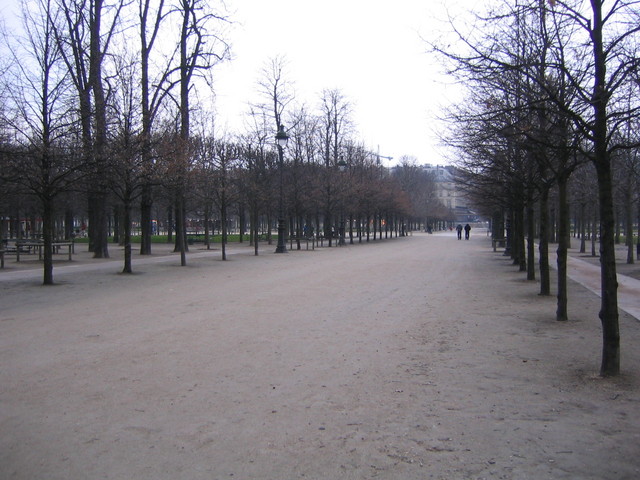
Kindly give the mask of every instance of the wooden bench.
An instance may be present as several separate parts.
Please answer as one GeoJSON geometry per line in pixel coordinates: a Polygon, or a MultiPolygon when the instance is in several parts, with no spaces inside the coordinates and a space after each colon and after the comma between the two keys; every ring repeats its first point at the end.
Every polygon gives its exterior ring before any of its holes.
{"type": "MultiPolygon", "coordinates": [[[[20,260],[20,254],[21,250],[24,252],[23,248],[27,248],[29,253],[31,252],[31,249],[38,251],[38,256],[39,260],[42,260],[42,250],[44,246],[44,242],[34,241],[16,241],[16,261],[19,262],[20,260]]],[[[56,241],[52,242],[53,253],[58,253],[61,247],[68,247],[68,260],[71,261],[73,252],[74,242],[72,241],[56,241]]]]}
{"type": "Polygon", "coordinates": [[[495,252],[497,251],[497,247],[505,247],[506,238],[492,238],[492,243],[493,251],[495,252]]]}
{"type": "Polygon", "coordinates": [[[297,244],[298,241],[306,243],[306,250],[309,250],[309,244],[311,241],[312,249],[313,250],[315,250],[315,238],[313,237],[289,237],[290,248],[292,251],[294,242],[297,244]]]}

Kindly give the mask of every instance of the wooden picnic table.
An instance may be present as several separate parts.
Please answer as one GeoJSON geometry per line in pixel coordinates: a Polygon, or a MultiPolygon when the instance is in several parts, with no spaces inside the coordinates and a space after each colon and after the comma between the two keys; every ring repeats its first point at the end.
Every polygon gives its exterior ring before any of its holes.
{"type": "MultiPolygon", "coordinates": [[[[21,247],[27,247],[30,251],[33,247],[33,249],[38,251],[38,256],[39,260],[42,260],[42,250],[44,246],[44,242],[40,241],[26,240],[17,240],[16,243],[16,261],[19,262],[20,258],[21,247]]],[[[60,247],[68,247],[68,260],[71,261],[72,259],[74,241],[64,241],[56,241],[52,242],[52,246],[57,253],[60,247]]]]}

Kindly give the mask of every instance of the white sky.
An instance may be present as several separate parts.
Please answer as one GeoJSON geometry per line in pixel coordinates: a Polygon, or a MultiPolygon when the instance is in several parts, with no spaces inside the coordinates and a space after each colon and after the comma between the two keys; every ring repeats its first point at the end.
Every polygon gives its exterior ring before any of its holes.
{"type": "Polygon", "coordinates": [[[323,89],[339,89],[353,107],[353,117],[360,139],[372,150],[394,158],[393,164],[403,155],[416,156],[419,163],[446,163],[433,130],[437,128],[436,121],[440,106],[454,90],[454,86],[444,87],[445,79],[429,54],[424,39],[437,34],[443,25],[435,20],[444,18],[439,0],[277,0],[226,0],[233,17],[238,23],[230,34],[234,60],[218,66],[214,71],[218,125],[231,132],[242,131],[249,101],[255,98],[257,82],[266,63],[277,56],[285,56],[290,80],[294,83],[296,103],[305,104],[311,109],[318,107],[323,89]]]}
{"type": "MultiPolygon", "coordinates": [[[[445,148],[439,148],[435,130],[443,127],[436,122],[441,105],[449,103],[449,97],[456,98],[457,89],[441,74],[441,68],[430,53],[424,39],[438,37],[446,26],[440,21],[446,17],[443,4],[448,8],[472,5],[473,0],[224,0],[235,23],[229,34],[234,59],[216,67],[214,74],[218,128],[230,133],[243,132],[249,102],[256,99],[257,84],[266,63],[279,55],[287,59],[288,80],[294,84],[296,102],[313,110],[319,105],[322,89],[338,89],[352,105],[357,140],[363,141],[370,150],[395,159],[387,164],[394,164],[404,155],[416,157],[419,163],[447,163],[445,148]]],[[[0,6],[0,14],[8,24],[16,17],[18,0],[4,0],[0,6]]]]}

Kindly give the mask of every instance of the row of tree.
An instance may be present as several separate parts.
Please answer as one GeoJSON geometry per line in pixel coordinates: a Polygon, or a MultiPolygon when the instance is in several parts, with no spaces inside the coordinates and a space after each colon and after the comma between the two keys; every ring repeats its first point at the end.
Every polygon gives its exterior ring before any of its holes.
{"type": "Polygon", "coordinates": [[[279,57],[266,64],[257,86],[263,102],[249,107],[245,133],[217,135],[211,102],[213,66],[228,57],[229,48],[223,37],[230,20],[216,8],[224,4],[199,0],[28,0],[22,3],[23,29],[4,29],[0,99],[0,179],[2,186],[0,214],[20,218],[21,211],[42,219],[44,250],[44,284],[53,284],[53,243],[56,221],[61,218],[69,237],[76,215],[88,216],[89,248],[96,258],[108,257],[108,229],[113,210],[118,210],[125,252],[124,272],[131,272],[131,224],[134,215],[142,228],[141,254],[151,254],[153,205],[170,206],[181,263],[186,265],[186,224],[189,217],[208,219],[216,215],[224,227],[230,213],[249,220],[251,235],[256,236],[261,218],[272,218],[278,204],[276,176],[282,173],[284,205],[293,235],[300,237],[300,229],[312,224],[330,238],[332,229],[380,232],[383,224],[398,231],[407,222],[424,223],[428,217],[443,219],[450,213],[435,201],[432,180],[407,158],[394,176],[381,166],[378,158],[357,142],[348,101],[336,89],[323,91],[317,108],[295,105],[292,86],[285,74],[285,61],[279,57]],[[286,121],[290,138],[282,168],[278,166],[273,135],[286,121]]]}
{"type": "Polygon", "coordinates": [[[599,227],[591,229],[594,237],[599,234],[602,290],[600,316],[603,334],[601,375],[619,374],[620,355],[615,248],[616,218],[614,178],[621,196],[628,241],[633,239],[634,210],[638,201],[638,147],[639,79],[640,2],[633,0],[514,0],[494,3],[493,10],[478,16],[467,31],[456,29],[460,41],[456,47],[436,45],[436,50],[451,62],[454,71],[468,86],[468,98],[450,117],[455,135],[447,139],[464,154],[459,167],[464,171],[461,181],[488,212],[497,212],[495,222],[501,233],[505,211],[512,255],[531,279],[535,278],[534,237],[539,233],[540,294],[550,294],[548,244],[550,236],[549,207],[550,195],[557,193],[558,217],[558,291],[557,320],[567,320],[566,264],[570,237],[569,188],[571,179],[580,191],[577,202],[584,215],[591,199],[596,198],[599,227]]]}
{"type": "MultiPolygon", "coordinates": [[[[22,28],[3,29],[2,102],[3,179],[39,197],[43,223],[44,255],[44,284],[52,283],[52,248],[54,200],[82,178],[87,187],[90,247],[96,257],[108,257],[107,228],[107,200],[114,156],[129,162],[140,161],[147,172],[152,170],[152,140],[161,124],[173,123],[180,139],[179,145],[188,145],[190,131],[190,103],[196,78],[206,78],[213,65],[227,56],[228,48],[218,32],[227,19],[202,0],[151,1],[103,0],[28,0],[21,3],[22,28]],[[139,158],[129,159],[134,141],[141,145],[139,158]]],[[[143,187],[143,216],[150,229],[151,183],[143,187]]],[[[145,248],[150,249],[150,232],[145,230],[145,248]]]]}

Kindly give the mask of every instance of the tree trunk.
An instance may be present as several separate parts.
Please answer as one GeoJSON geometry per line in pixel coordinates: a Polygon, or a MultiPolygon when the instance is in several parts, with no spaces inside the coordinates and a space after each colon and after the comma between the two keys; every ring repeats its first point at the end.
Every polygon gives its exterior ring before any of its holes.
{"type": "Polygon", "coordinates": [[[535,223],[534,212],[533,199],[529,198],[527,202],[527,274],[527,280],[535,280],[535,223]]]}
{"type": "Polygon", "coordinates": [[[366,220],[366,242],[369,242],[370,240],[370,232],[371,216],[369,215],[367,215],[366,220]]]}
{"type": "Polygon", "coordinates": [[[640,205],[639,203],[638,210],[638,233],[636,247],[636,259],[640,261],[640,205]]]}
{"type": "Polygon", "coordinates": [[[223,198],[221,204],[221,230],[222,228],[221,242],[222,260],[227,260],[226,253],[227,231],[227,211],[226,200],[223,195],[223,198]]]}
{"type": "Polygon", "coordinates": [[[43,227],[43,247],[44,251],[43,272],[43,285],[53,285],[53,253],[52,249],[53,233],[53,199],[46,197],[43,200],[43,217],[42,221],[43,227]]]}
{"type": "Polygon", "coordinates": [[[607,148],[607,103],[609,96],[606,80],[606,55],[604,51],[602,5],[602,0],[591,0],[593,14],[593,25],[591,33],[594,56],[594,85],[592,104],[594,113],[593,130],[593,160],[597,173],[599,191],[601,236],[600,245],[601,279],[601,307],[599,315],[603,332],[603,343],[600,375],[605,376],[614,376],[620,374],[620,343],[617,292],[617,282],[614,239],[615,221],[610,158],[607,148]]]}
{"type": "Polygon", "coordinates": [[[584,201],[580,205],[580,253],[586,253],[586,212],[586,205],[584,201]]]}
{"type": "MultiPolygon", "coordinates": [[[[153,23],[151,38],[147,38],[148,18],[151,0],[144,0],[139,3],[140,33],[141,106],[142,120],[142,161],[144,166],[149,172],[152,170],[151,149],[152,116],[150,107],[149,76],[149,59],[162,18],[160,10],[153,23]]],[[[151,184],[147,182],[142,186],[141,207],[141,234],[140,255],[151,255],[152,217],[152,205],[153,201],[151,184]]]]}
{"type": "Polygon", "coordinates": [[[250,215],[252,219],[250,223],[251,223],[251,227],[253,232],[254,248],[254,255],[257,256],[259,255],[259,233],[258,220],[257,207],[254,206],[253,211],[250,215]]]}
{"type": "Polygon", "coordinates": [[[246,220],[245,219],[245,210],[243,206],[244,205],[239,205],[238,209],[239,215],[239,243],[242,244],[244,240],[245,230],[246,225],[245,224],[246,220]]]}
{"type": "Polygon", "coordinates": [[[173,233],[175,228],[173,216],[172,211],[173,213],[173,208],[170,204],[168,207],[167,205],[167,243],[172,243],[173,241],[173,233]]]}
{"type": "MultiPolygon", "coordinates": [[[[597,254],[596,247],[596,242],[598,235],[598,223],[597,213],[594,211],[593,216],[591,223],[591,256],[596,258],[597,254]]],[[[594,209],[595,211],[595,206],[594,209]]]]}
{"type": "Polygon", "coordinates": [[[176,238],[178,251],[180,252],[181,266],[186,266],[186,248],[187,250],[186,239],[185,217],[184,208],[184,200],[181,191],[178,195],[177,205],[176,212],[176,238]]]}
{"type": "Polygon", "coordinates": [[[540,295],[546,296],[550,295],[550,275],[548,249],[548,195],[549,191],[548,188],[544,188],[541,194],[539,209],[540,209],[540,230],[539,253],[540,283],[540,295]]]}
{"type": "Polygon", "coordinates": [[[524,223],[524,204],[518,197],[515,202],[515,206],[513,210],[513,216],[514,220],[513,225],[513,238],[511,246],[511,253],[514,265],[519,265],[519,271],[526,271],[526,257],[525,246],[524,223]]]}
{"type": "MultiPolygon", "coordinates": [[[[600,245],[601,281],[601,307],[599,315],[603,330],[603,347],[601,368],[600,372],[602,376],[611,376],[618,375],[620,371],[620,346],[617,292],[618,287],[616,269],[614,234],[615,225],[610,167],[609,161],[601,161],[597,166],[599,188],[601,236],[600,245]]],[[[606,150],[602,153],[606,156],[606,150]]]]}
{"type": "Polygon", "coordinates": [[[131,234],[131,202],[129,198],[124,199],[123,212],[123,223],[122,227],[124,235],[124,264],[122,273],[132,273],[132,257],[131,234]]]}
{"type": "Polygon", "coordinates": [[[204,243],[207,249],[210,250],[211,238],[210,226],[211,218],[210,211],[211,209],[208,202],[205,206],[204,213],[204,243]]]}
{"type": "Polygon", "coordinates": [[[567,294],[567,262],[569,235],[569,213],[567,197],[567,185],[568,177],[565,175],[560,175],[558,179],[558,236],[557,259],[558,282],[557,303],[556,318],[559,322],[568,320],[568,316],[567,307],[568,303],[567,294]]]}
{"type": "Polygon", "coordinates": [[[74,217],[73,212],[69,207],[65,211],[65,219],[64,240],[70,240],[74,238],[74,228],[73,221],[74,217]]]}
{"type": "Polygon", "coordinates": [[[349,217],[349,242],[352,246],[354,243],[354,234],[353,227],[354,219],[353,214],[350,214],[349,217]]]}
{"type": "Polygon", "coordinates": [[[626,238],[627,252],[627,264],[634,264],[633,233],[633,203],[632,196],[631,187],[630,184],[626,191],[625,208],[626,218],[625,222],[626,230],[625,234],[626,238]]]}
{"type": "Polygon", "coordinates": [[[120,205],[114,205],[113,210],[113,215],[114,219],[113,226],[113,236],[112,240],[120,246],[124,246],[124,236],[120,234],[120,228],[124,214],[124,213],[120,205]]]}
{"type": "Polygon", "coordinates": [[[140,208],[141,228],[141,234],[140,255],[151,255],[152,236],[153,234],[152,223],[152,201],[151,186],[147,184],[143,186],[140,208]]]}
{"type": "Polygon", "coordinates": [[[107,106],[104,89],[102,82],[102,64],[104,55],[101,44],[101,17],[103,5],[103,0],[95,0],[93,6],[93,13],[90,28],[90,70],[89,81],[94,97],[94,107],[95,131],[94,146],[96,167],[96,186],[94,210],[94,258],[109,258],[108,245],[107,209],[106,164],[107,130],[106,110],[107,106]]]}

